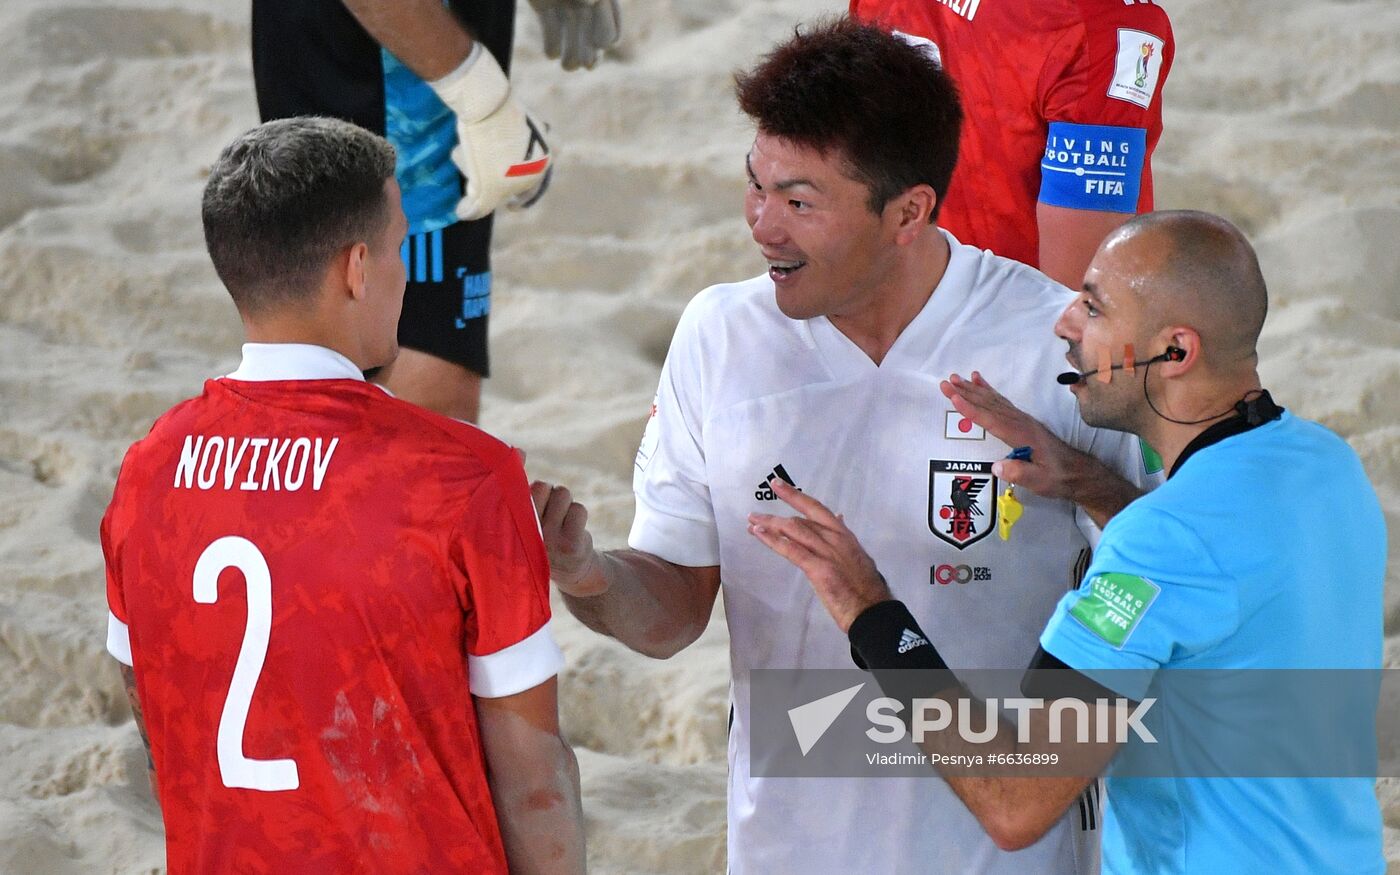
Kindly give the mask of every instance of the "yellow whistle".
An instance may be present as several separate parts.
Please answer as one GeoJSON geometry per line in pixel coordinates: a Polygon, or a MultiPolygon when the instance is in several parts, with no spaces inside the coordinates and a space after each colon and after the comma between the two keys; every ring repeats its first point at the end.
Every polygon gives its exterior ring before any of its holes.
{"type": "Polygon", "coordinates": [[[1015,498],[1014,485],[1009,485],[1004,493],[997,499],[998,513],[998,534],[1003,541],[1008,541],[1010,537],[1012,528],[1022,515],[1024,510],[1023,505],[1015,498]]]}

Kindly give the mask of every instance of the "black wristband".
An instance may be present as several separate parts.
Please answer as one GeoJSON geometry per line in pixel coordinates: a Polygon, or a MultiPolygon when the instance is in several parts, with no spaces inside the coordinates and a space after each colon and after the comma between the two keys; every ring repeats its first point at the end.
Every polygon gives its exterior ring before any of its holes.
{"type": "Polygon", "coordinates": [[[895,599],[875,604],[860,614],[851,625],[848,634],[853,657],[858,667],[869,670],[902,669],[947,670],[948,667],[921,629],[903,602],[895,599]]]}
{"type": "Polygon", "coordinates": [[[859,667],[870,670],[884,694],[904,703],[903,718],[907,721],[914,712],[914,701],[961,685],[902,602],[891,600],[873,605],[856,618],[848,633],[854,659],[859,667]]]}

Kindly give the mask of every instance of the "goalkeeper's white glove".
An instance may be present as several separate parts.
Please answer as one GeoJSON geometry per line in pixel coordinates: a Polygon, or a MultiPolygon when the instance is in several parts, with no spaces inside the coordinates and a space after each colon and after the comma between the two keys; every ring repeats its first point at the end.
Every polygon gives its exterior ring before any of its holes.
{"type": "Polygon", "coordinates": [[[552,59],[561,59],[564,70],[573,70],[579,67],[593,68],[600,51],[613,45],[618,41],[621,31],[619,0],[529,0],[537,14],[543,29],[545,54],[552,59]]]}
{"type": "Polygon", "coordinates": [[[458,142],[451,156],[466,180],[465,193],[455,210],[460,220],[474,220],[488,215],[504,203],[514,208],[530,206],[542,196],[549,180],[552,159],[549,146],[544,137],[547,127],[532,119],[511,95],[509,81],[492,54],[477,42],[466,60],[454,71],[429,84],[444,104],[456,114],[458,142]]]}

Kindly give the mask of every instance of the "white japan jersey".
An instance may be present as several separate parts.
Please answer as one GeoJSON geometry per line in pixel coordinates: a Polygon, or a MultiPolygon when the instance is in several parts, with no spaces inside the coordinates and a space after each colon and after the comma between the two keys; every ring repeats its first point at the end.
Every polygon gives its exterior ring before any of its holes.
{"type": "MultiPolygon", "coordinates": [[[[1029,267],[959,243],[945,232],[951,247],[950,265],[933,294],[878,367],[823,316],[799,322],[781,314],[768,276],[706,289],[689,304],[679,323],[662,372],[656,407],[636,459],[636,514],[628,544],[680,565],[720,567],[731,642],[733,722],[729,740],[729,862],[732,875],[809,872],[1081,873],[1098,871],[1097,813],[1071,805],[1066,817],[1033,847],[1014,853],[1000,852],[944,782],[936,778],[755,778],[749,768],[749,672],[754,669],[851,668],[850,647],[798,570],[746,532],[749,512],[792,513],[767,487],[770,476],[784,477],[843,516],[952,669],[1026,668],[1060,596],[1077,585],[1083,554],[1098,530],[1069,503],[1017,492],[1025,511],[1007,542],[996,534],[996,497],[1004,489],[989,469],[1011,449],[958,415],[938,388],[940,379],[977,370],[1004,395],[1069,443],[1093,454],[1138,484],[1146,480],[1137,438],[1083,425],[1073,396],[1053,380],[1065,367],[1065,346],[1051,331],[1072,293],[1029,267]]],[[[976,690],[983,695],[1020,695],[1014,690],[976,690]]]]}

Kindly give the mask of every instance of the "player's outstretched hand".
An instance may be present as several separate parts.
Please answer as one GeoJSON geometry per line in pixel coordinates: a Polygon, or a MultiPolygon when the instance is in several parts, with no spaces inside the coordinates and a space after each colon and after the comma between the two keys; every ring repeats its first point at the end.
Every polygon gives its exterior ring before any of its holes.
{"type": "Polygon", "coordinates": [[[545,54],[552,59],[559,59],[566,71],[594,67],[601,51],[616,44],[621,32],[620,9],[617,0],[529,0],[540,20],[543,32],[545,54]]]}
{"type": "Polygon", "coordinates": [[[806,575],[814,590],[843,633],[847,633],[853,621],[868,607],[892,598],[889,588],[872,560],[839,515],[834,514],[818,501],[778,478],[771,480],[774,493],[802,516],[786,517],[757,513],[749,514],[749,531],[768,547],[794,564],[806,575]]]}
{"type": "Polygon", "coordinates": [[[581,598],[598,595],[608,587],[598,561],[591,535],[586,528],[588,513],[585,506],[573,500],[570,492],[566,487],[535,480],[530,487],[550,565],[551,579],[563,594],[581,598]]]}
{"type": "Polygon", "coordinates": [[[447,76],[429,83],[446,106],[456,115],[458,140],[451,157],[466,180],[466,190],[456,209],[459,220],[482,219],[503,204],[516,208],[529,207],[543,195],[551,172],[551,150],[544,137],[546,127],[529,116],[512,96],[509,81],[491,53],[478,43],[465,63],[447,76]]]}

